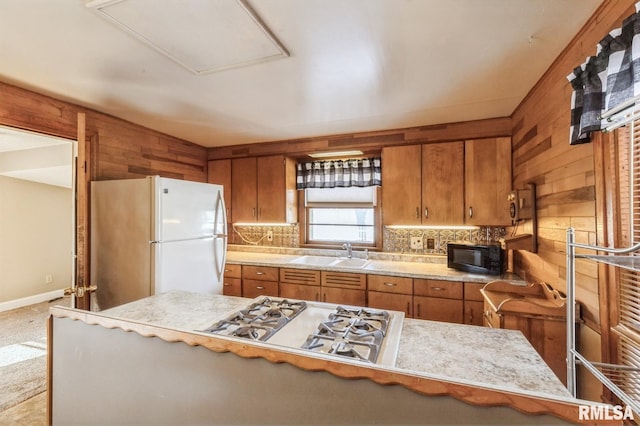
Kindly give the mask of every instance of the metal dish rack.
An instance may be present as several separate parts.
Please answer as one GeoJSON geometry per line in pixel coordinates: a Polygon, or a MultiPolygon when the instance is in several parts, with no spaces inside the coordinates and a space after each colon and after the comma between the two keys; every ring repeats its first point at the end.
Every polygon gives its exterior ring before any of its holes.
{"type": "Polygon", "coordinates": [[[627,391],[626,383],[634,382],[637,386],[640,379],[640,368],[636,366],[591,362],[578,352],[576,348],[576,329],[572,326],[575,322],[575,306],[576,302],[575,291],[576,284],[575,273],[575,262],[577,258],[587,259],[625,269],[640,272],[640,256],[628,256],[629,254],[640,251],[640,243],[628,248],[609,248],[576,243],[574,229],[570,228],[567,231],[567,365],[567,389],[576,398],[576,365],[579,364],[586,368],[591,374],[611,391],[620,401],[631,409],[636,416],[640,416],[640,402],[635,395],[630,395],[627,391]],[[576,248],[594,252],[591,254],[576,254],[576,248]],[[607,254],[598,254],[598,252],[607,254]]]}

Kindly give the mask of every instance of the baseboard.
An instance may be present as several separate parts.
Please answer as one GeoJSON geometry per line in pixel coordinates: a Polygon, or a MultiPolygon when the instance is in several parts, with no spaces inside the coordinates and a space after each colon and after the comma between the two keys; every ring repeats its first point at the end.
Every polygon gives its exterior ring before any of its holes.
{"type": "Polygon", "coordinates": [[[49,301],[54,299],[64,297],[64,289],[60,289],[45,293],[44,293],[4,302],[0,302],[0,312],[6,311],[23,307],[38,303],[49,301]]]}

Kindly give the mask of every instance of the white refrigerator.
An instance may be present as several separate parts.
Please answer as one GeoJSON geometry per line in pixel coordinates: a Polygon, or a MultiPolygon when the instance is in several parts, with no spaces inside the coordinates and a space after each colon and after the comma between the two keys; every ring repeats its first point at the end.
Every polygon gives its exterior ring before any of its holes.
{"type": "Polygon", "coordinates": [[[91,205],[90,258],[91,284],[97,286],[96,297],[92,301],[92,310],[102,310],[169,290],[179,290],[211,294],[222,294],[223,273],[227,246],[226,217],[222,185],[217,185],[150,176],[146,178],[91,182],[91,205]]]}

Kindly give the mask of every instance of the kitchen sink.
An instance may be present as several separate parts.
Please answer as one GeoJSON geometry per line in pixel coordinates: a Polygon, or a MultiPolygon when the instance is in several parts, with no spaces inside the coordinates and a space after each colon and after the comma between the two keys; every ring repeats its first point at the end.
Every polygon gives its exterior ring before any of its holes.
{"type": "Polygon", "coordinates": [[[319,256],[305,255],[292,260],[288,263],[307,265],[327,266],[331,264],[337,260],[333,257],[327,256],[319,256]]]}
{"type": "Polygon", "coordinates": [[[352,268],[357,269],[365,267],[370,262],[369,260],[354,258],[338,258],[327,256],[322,256],[304,255],[290,261],[288,262],[294,264],[317,266],[328,266],[340,268],[352,268]]]}
{"type": "Polygon", "coordinates": [[[330,266],[336,267],[353,268],[362,268],[366,266],[369,262],[369,260],[354,258],[341,258],[330,264],[330,266]]]}

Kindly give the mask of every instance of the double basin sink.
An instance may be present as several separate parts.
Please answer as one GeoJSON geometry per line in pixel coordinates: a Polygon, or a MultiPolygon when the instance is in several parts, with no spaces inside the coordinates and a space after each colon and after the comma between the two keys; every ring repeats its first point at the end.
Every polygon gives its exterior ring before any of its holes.
{"type": "Polygon", "coordinates": [[[344,257],[336,258],[328,256],[321,256],[305,255],[289,261],[291,262],[288,263],[312,266],[326,266],[338,268],[361,269],[367,266],[370,262],[370,260],[355,258],[346,258],[344,257]]]}

